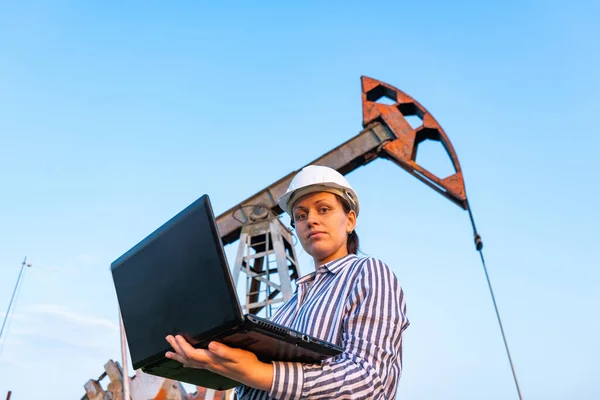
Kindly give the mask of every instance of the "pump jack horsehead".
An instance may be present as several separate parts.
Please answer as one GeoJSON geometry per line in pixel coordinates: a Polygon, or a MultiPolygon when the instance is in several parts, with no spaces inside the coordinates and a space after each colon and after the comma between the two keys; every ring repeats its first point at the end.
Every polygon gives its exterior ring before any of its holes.
{"type": "Polygon", "coordinates": [[[396,138],[383,144],[379,155],[390,159],[407,171],[464,209],[468,208],[463,177],[457,155],[443,129],[429,112],[419,103],[411,97],[399,90],[382,82],[366,77],[362,77],[362,94],[363,124],[365,128],[370,124],[376,122],[383,123],[396,138]],[[441,179],[416,163],[418,145],[428,139],[440,142],[450,157],[455,170],[454,174],[441,179]],[[422,124],[414,130],[405,117],[416,116],[422,120],[422,124]],[[385,97],[396,103],[391,105],[378,103],[380,99],[385,97]]]}

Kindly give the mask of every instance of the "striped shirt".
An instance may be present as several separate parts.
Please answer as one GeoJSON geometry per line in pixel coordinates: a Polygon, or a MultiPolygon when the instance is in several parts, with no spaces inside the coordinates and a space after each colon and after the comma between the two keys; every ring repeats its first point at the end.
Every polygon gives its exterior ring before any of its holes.
{"type": "Polygon", "coordinates": [[[272,321],[345,348],[342,354],[318,364],[305,364],[297,362],[273,361],[274,370],[273,383],[269,393],[244,386],[237,387],[238,400],[293,399],[394,399],[402,369],[402,342],[403,332],[409,324],[406,315],[406,307],[402,289],[396,277],[386,264],[374,258],[361,258],[351,254],[321,266],[314,272],[297,280],[297,293],[281,307],[273,317],[272,321]]]}

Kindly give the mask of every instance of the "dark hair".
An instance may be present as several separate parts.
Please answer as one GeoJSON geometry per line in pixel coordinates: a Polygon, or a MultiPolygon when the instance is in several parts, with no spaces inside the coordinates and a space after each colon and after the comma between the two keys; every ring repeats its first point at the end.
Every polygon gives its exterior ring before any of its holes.
{"type": "MultiPolygon", "coordinates": [[[[359,249],[359,239],[357,234],[355,230],[348,234],[347,243],[347,250],[349,254],[354,254],[356,255],[359,249]]],[[[348,214],[352,209],[348,202],[344,200],[341,196],[335,194],[335,195],[342,207],[345,213],[348,214]]],[[[295,229],[295,222],[292,214],[290,224],[295,229]]]]}
{"type": "MultiPolygon", "coordinates": [[[[347,242],[347,250],[349,254],[357,254],[359,247],[359,239],[355,229],[348,235],[347,242]]],[[[339,196],[335,195],[342,206],[345,213],[348,214],[352,209],[348,203],[339,196]]]]}

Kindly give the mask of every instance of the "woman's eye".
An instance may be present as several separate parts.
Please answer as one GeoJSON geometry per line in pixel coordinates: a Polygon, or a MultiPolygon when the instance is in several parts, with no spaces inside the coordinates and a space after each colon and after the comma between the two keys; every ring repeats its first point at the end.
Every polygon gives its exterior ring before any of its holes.
{"type": "Polygon", "coordinates": [[[324,213],[328,211],[328,208],[326,207],[321,207],[320,210],[321,213],[324,213]]]}
{"type": "Polygon", "coordinates": [[[299,214],[294,217],[296,221],[297,221],[301,220],[305,218],[306,214],[299,214]]]}

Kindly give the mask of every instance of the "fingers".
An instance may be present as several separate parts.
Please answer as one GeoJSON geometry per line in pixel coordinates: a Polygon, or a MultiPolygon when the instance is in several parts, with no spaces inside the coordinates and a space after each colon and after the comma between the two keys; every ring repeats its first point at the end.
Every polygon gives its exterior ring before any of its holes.
{"type": "Polygon", "coordinates": [[[178,353],[182,353],[186,355],[187,357],[191,357],[197,350],[186,341],[182,336],[178,335],[175,338],[175,342],[179,349],[178,353]]]}
{"type": "Polygon", "coordinates": [[[188,364],[187,360],[183,357],[176,353],[170,352],[166,352],[165,357],[176,361],[187,367],[189,365],[188,364]]]}
{"type": "Polygon", "coordinates": [[[169,334],[166,338],[167,341],[171,346],[175,352],[181,355],[183,355],[183,352],[178,342],[174,336],[170,335],[169,334]]]}
{"type": "MultiPolygon", "coordinates": [[[[196,349],[181,336],[168,335],[166,339],[174,351],[166,351],[165,357],[176,361],[180,363],[185,367],[203,369],[214,372],[238,381],[242,383],[249,382],[254,383],[254,376],[261,371],[265,370],[265,366],[270,368],[264,376],[268,375],[272,379],[272,368],[270,364],[265,364],[260,362],[254,353],[242,349],[232,348],[224,344],[216,342],[210,342],[208,346],[208,350],[200,349],[196,349]]],[[[265,389],[271,386],[269,385],[264,384],[265,389]]]]}
{"type": "Polygon", "coordinates": [[[197,367],[189,353],[189,349],[184,350],[182,346],[183,343],[187,344],[190,347],[185,340],[178,335],[175,337],[169,334],[166,338],[167,341],[171,346],[175,352],[166,352],[165,357],[172,359],[181,363],[185,367],[197,367]]]}
{"type": "Polygon", "coordinates": [[[208,369],[211,363],[214,362],[213,357],[209,351],[193,348],[182,336],[178,335],[175,336],[169,335],[165,338],[175,352],[167,351],[164,357],[175,360],[187,367],[208,369]]]}
{"type": "Polygon", "coordinates": [[[165,338],[175,352],[169,351],[165,353],[165,357],[176,361],[180,363],[185,367],[207,369],[217,373],[236,370],[239,368],[240,362],[245,363],[245,361],[253,361],[257,357],[250,352],[240,349],[232,348],[224,344],[216,342],[210,342],[208,346],[208,350],[196,349],[191,345],[180,335],[169,335],[165,338]]]}

